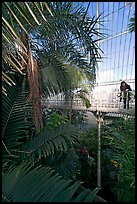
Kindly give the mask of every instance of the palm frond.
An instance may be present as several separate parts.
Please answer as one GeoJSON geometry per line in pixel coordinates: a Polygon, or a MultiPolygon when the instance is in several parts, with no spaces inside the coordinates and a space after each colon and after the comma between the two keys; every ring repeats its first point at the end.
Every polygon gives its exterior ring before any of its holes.
{"type": "Polygon", "coordinates": [[[59,151],[54,154],[49,155],[46,159],[43,160],[43,164],[47,166],[51,167],[64,178],[67,179],[71,179],[75,177],[77,172],[79,168],[79,159],[76,153],[72,147],[71,149],[70,149],[66,151],[59,151]]]}
{"type": "Polygon", "coordinates": [[[28,165],[24,164],[23,164],[18,167],[17,167],[12,170],[5,176],[3,176],[2,183],[2,191],[3,201],[16,202],[68,202],[79,201],[88,202],[88,201],[92,202],[95,198],[96,194],[99,189],[95,189],[92,193],[90,190],[85,189],[82,193],[78,194],[77,195],[77,191],[81,185],[81,182],[78,181],[74,183],[72,180],[67,181],[57,174],[56,175],[54,170],[48,167],[38,166],[37,168],[31,169],[28,165]]]}
{"type": "Polygon", "coordinates": [[[15,152],[15,150],[19,149],[20,145],[25,141],[28,136],[27,133],[29,132],[29,128],[34,125],[32,120],[30,120],[31,116],[32,109],[29,103],[27,102],[26,97],[28,93],[22,93],[20,89],[17,84],[13,86],[8,86],[8,84],[5,84],[7,92],[7,96],[3,95],[2,96],[2,129],[3,149],[3,163],[4,163],[13,158],[17,156],[15,152]]]}
{"type": "MultiPolygon", "coordinates": [[[[43,20],[44,16],[40,9],[39,10],[38,4],[29,3],[25,2],[15,2],[17,3],[11,2],[3,2],[2,7],[2,18],[3,24],[2,22],[3,40],[3,54],[2,56],[4,60],[5,61],[9,63],[9,70],[11,67],[13,68],[17,71],[21,73],[22,73],[22,66],[20,66],[20,62],[16,53],[20,50],[23,57],[24,58],[24,55],[28,56],[27,55],[27,48],[24,44],[21,39],[20,32],[20,30],[24,31],[30,41],[33,41],[30,34],[30,28],[39,34],[39,33],[36,26],[41,25],[41,22],[39,22],[39,14],[43,20]],[[37,10],[36,16],[34,12],[34,10],[37,10]],[[14,55],[14,61],[13,58],[12,58],[14,55]],[[16,60],[17,64],[15,62],[16,60]],[[4,48],[6,47],[7,49],[4,48]],[[10,57],[9,55],[10,52],[10,57]]],[[[45,10],[47,10],[47,13],[51,16],[53,15],[48,5],[46,3],[45,5],[45,10]]],[[[3,86],[3,90],[5,89],[3,86]]],[[[23,60],[27,60],[25,59],[23,59],[23,60]]]]}
{"type": "Polygon", "coordinates": [[[37,18],[35,14],[33,12],[31,8],[28,4],[27,2],[24,2],[25,5],[29,11],[35,21],[39,26],[40,24],[40,23],[37,18]]]}
{"type": "Polygon", "coordinates": [[[67,68],[64,63],[61,57],[55,52],[53,53],[43,53],[39,55],[41,66],[42,67],[41,72],[42,91],[44,95],[56,94],[60,92],[64,92],[65,93],[70,89],[72,82],[71,82],[72,80],[69,75],[67,71],[67,68]]]}
{"type": "Polygon", "coordinates": [[[60,126],[52,130],[48,130],[47,128],[43,128],[40,133],[36,136],[30,141],[22,147],[22,152],[24,152],[24,154],[22,154],[22,157],[28,157],[28,158],[34,166],[34,164],[35,162],[39,160],[44,156],[46,158],[48,155],[56,153],[54,152],[57,151],[62,151],[67,150],[70,144],[72,145],[77,142],[79,142],[78,137],[78,131],[79,129],[74,126],[70,125],[63,125],[65,126],[60,126]]]}
{"type": "Polygon", "coordinates": [[[89,99],[85,96],[84,92],[81,90],[81,92],[77,95],[80,97],[84,104],[85,104],[86,108],[90,108],[91,106],[89,99]]]}
{"type": "Polygon", "coordinates": [[[14,13],[6,1],[5,4],[8,10],[13,16],[19,25],[26,34],[29,35],[28,31],[26,29],[22,23],[17,17],[15,13],[14,13]]]}
{"type": "MultiPolygon", "coordinates": [[[[8,53],[12,53],[16,59],[15,52],[20,49],[27,57],[27,50],[20,38],[19,29],[23,30],[27,35],[29,41],[32,41],[30,36],[37,36],[41,43],[44,39],[44,47],[51,47],[51,43],[52,44],[56,45],[59,49],[56,51],[63,50],[63,55],[67,55],[71,63],[76,65],[83,69],[88,76],[90,76],[95,72],[91,70],[96,68],[96,63],[95,63],[98,57],[98,47],[96,43],[97,41],[95,38],[93,41],[93,36],[96,37],[99,35],[105,37],[99,33],[95,26],[99,22],[99,18],[90,19],[88,16],[86,11],[82,5],[78,7],[72,11],[72,7],[70,2],[65,3],[41,2],[40,3],[36,2],[16,2],[18,3],[10,2],[3,2],[3,13],[2,17],[3,21],[3,25],[2,29],[4,38],[3,43],[9,48],[10,52],[8,52],[4,47],[3,58],[17,70],[21,72],[22,68],[17,62],[17,65],[8,53]],[[84,54],[88,51],[92,51],[92,57],[91,61],[95,61],[90,67],[84,58],[84,55],[77,50],[83,50],[84,54]],[[70,51],[65,53],[65,48],[59,48],[64,45],[68,45],[69,43],[70,51]],[[73,49],[69,42],[73,42],[73,49]],[[12,44],[12,50],[10,49],[12,44]]],[[[59,85],[59,89],[61,84],[60,79],[58,81],[59,85]]],[[[53,56],[53,61],[55,60],[54,66],[56,65],[56,61],[53,56]]],[[[91,79],[95,77],[90,77],[88,77],[91,79]]],[[[53,93],[53,86],[51,89],[53,93]]],[[[63,84],[66,86],[67,83],[63,84]]],[[[48,93],[48,87],[47,90],[48,93]]]]}

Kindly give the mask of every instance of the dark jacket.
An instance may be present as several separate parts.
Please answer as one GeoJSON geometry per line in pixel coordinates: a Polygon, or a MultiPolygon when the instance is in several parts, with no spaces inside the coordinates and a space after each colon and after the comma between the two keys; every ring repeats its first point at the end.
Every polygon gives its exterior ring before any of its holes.
{"type": "Polygon", "coordinates": [[[121,85],[120,88],[121,89],[119,90],[124,91],[128,89],[128,91],[132,91],[130,85],[126,84],[125,85],[124,89],[121,85]]]}
{"type": "Polygon", "coordinates": [[[120,97],[120,98],[124,97],[122,98],[127,98],[127,95],[129,100],[132,99],[130,97],[130,93],[127,91],[132,91],[131,86],[130,88],[130,84],[129,86],[128,84],[124,82],[125,84],[125,86],[122,86],[122,82],[121,81],[120,92],[121,90],[120,97]],[[123,95],[122,97],[122,93],[123,91],[123,95]],[[127,94],[128,92],[128,96],[127,94]]]}

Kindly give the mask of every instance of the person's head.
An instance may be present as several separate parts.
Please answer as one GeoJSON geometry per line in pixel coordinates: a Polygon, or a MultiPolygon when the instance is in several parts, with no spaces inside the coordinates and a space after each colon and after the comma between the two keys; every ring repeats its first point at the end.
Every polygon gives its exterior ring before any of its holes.
{"type": "Polygon", "coordinates": [[[121,87],[124,87],[126,84],[126,82],[124,81],[121,82],[121,87]]]}

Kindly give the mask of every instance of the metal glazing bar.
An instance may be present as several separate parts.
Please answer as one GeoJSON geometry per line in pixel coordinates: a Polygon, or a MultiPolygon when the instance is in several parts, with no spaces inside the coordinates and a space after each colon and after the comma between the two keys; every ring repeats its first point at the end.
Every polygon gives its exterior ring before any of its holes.
{"type": "MultiPolygon", "coordinates": [[[[100,8],[102,8],[104,12],[104,4],[103,2],[102,2],[100,2],[100,8]]],[[[101,62],[100,64],[100,70],[102,70],[103,69],[102,64],[101,62]]],[[[102,43],[101,49],[104,50],[104,43],[102,43]]],[[[104,30],[102,28],[102,33],[104,36],[104,30]]],[[[102,21],[104,25],[104,18],[102,21]]],[[[104,16],[104,13],[103,14],[104,16]]]]}
{"type": "MultiPolygon", "coordinates": [[[[100,61],[98,61],[98,85],[99,87],[100,79],[100,61]]],[[[99,15],[99,2],[96,2],[96,16],[98,19],[99,15]]],[[[99,35],[98,37],[98,49],[99,47],[100,49],[100,44],[99,35]]],[[[99,23],[97,23],[97,28],[99,33],[100,26],[99,28],[99,23]]],[[[99,97],[98,95],[98,100],[97,107],[99,107],[99,97]]],[[[98,50],[98,59],[99,57],[100,52],[99,54],[99,50],[99,48],[98,50]]]]}
{"type": "MultiPolygon", "coordinates": [[[[105,75],[106,79],[107,81],[107,76],[108,64],[106,64],[106,74],[105,72],[106,76],[105,75]]],[[[108,40],[107,42],[107,48],[106,55],[108,59],[108,40]]],[[[107,18],[107,27],[110,27],[108,26],[109,24],[109,15],[107,18]]],[[[109,1],[108,3],[108,14],[109,12],[109,1]]],[[[108,34],[108,29],[107,31],[107,36],[108,34]]]]}
{"type": "MultiPolygon", "coordinates": [[[[129,5],[130,5],[130,3],[126,5],[125,5],[120,8],[119,8],[113,12],[110,13],[103,17],[107,17],[108,15],[112,15],[111,14],[116,12],[129,5]]],[[[116,1],[115,3],[117,3],[116,1]]],[[[120,3],[120,2],[119,1],[119,3],[120,3]]]]}
{"type": "MultiPolygon", "coordinates": [[[[120,44],[119,53],[118,64],[118,68],[117,79],[119,79],[119,67],[121,59],[121,49],[122,39],[123,35],[121,35],[120,38],[120,44]]],[[[125,11],[124,13],[125,9],[125,6],[123,9],[122,21],[122,25],[121,32],[122,34],[123,29],[124,15],[125,11]]],[[[118,23],[118,22],[117,21],[117,23],[118,23]]]]}
{"type": "Polygon", "coordinates": [[[126,34],[130,32],[128,29],[127,31],[125,31],[114,36],[107,38],[103,40],[100,40],[100,43],[102,43],[102,42],[110,40],[118,37],[122,35],[126,34]]]}
{"type": "MultiPolygon", "coordinates": [[[[100,45],[102,45],[102,50],[104,50],[104,42],[100,45]]],[[[105,21],[104,20],[104,12],[103,15],[103,26],[105,21]]],[[[103,8],[103,12],[104,10],[104,2],[102,2],[103,8]]],[[[103,69],[103,63],[100,63],[102,66],[103,69]]],[[[101,2],[100,3],[101,5],[101,2]]],[[[100,41],[101,43],[101,40],[100,41]]]]}
{"type": "MultiPolygon", "coordinates": [[[[126,32],[125,37],[124,48],[123,57],[123,61],[122,65],[124,68],[125,56],[126,46],[127,38],[127,34],[126,32]]],[[[131,9],[129,9],[127,23],[127,28],[128,26],[128,25],[130,14],[131,9]]],[[[125,69],[122,69],[122,79],[123,77],[123,70],[125,69]]]]}
{"type": "Polygon", "coordinates": [[[94,16],[93,9],[93,2],[92,5],[92,16],[94,16]]]}
{"type": "Polygon", "coordinates": [[[133,52],[132,65],[134,65],[131,69],[131,71],[130,75],[132,79],[132,70],[134,69],[135,70],[135,60],[134,62],[135,58],[134,60],[135,52],[133,52]]]}
{"type": "Polygon", "coordinates": [[[124,6],[123,10],[122,23],[121,34],[123,32],[124,20],[125,12],[125,8],[124,6]]]}
{"type": "MultiPolygon", "coordinates": [[[[100,86],[104,86],[109,85],[119,84],[120,80],[119,81],[115,81],[107,82],[100,82],[100,86]]],[[[127,83],[135,83],[135,79],[130,79],[132,80],[126,80],[127,83]]],[[[98,86],[97,82],[95,85],[96,86],[98,86]]]]}
{"type": "MultiPolygon", "coordinates": [[[[113,33],[114,25],[114,15],[112,12],[112,31],[113,33]]],[[[112,39],[111,42],[111,49],[110,56],[112,59],[112,39]]],[[[112,63],[110,59],[110,71],[112,68],[112,63]]],[[[114,13],[114,1],[113,3],[113,11],[114,13]]],[[[110,82],[111,80],[111,71],[110,73],[110,82]]]]}
{"type": "MultiPolygon", "coordinates": [[[[131,45],[132,35],[132,31],[130,34],[130,38],[128,50],[128,56],[127,63],[126,76],[126,80],[127,78],[127,73],[129,62],[130,49],[131,45]]],[[[132,46],[133,46],[133,45],[132,44],[132,46]]]]}
{"type": "MultiPolygon", "coordinates": [[[[114,59],[116,59],[116,55],[117,43],[117,36],[118,38],[117,33],[118,27],[118,23],[117,24],[116,33],[115,46],[115,54],[114,59]]],[[[119,16],[119,9],[118,9],[117,22],[118,22],[119,16]]],[[[115,69],[116,60],[114,60],[114,67],[115,69]]],[[[118,7],[119,8],[120,6],[120,1],[118,7]]],[[[114,81],[114,78],[113,79],[114,81]]]]}
{"type": "MultiPolygon", "coordinates": [[[[124,65],[125,68],[126,67],[133,65],[134,64],[127,64],[129,65],[124,65]]],[[[113,70],[119,67],[117,66],[118,67],[113,68],[115,67],[112,68],[113,70]]],[[[123,67],[123,66],[119,66],[120,68],[123,67]]]]}

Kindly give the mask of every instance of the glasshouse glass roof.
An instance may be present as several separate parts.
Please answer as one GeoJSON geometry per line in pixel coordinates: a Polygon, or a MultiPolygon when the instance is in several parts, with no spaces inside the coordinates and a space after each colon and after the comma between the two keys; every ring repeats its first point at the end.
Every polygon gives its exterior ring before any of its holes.
{"type": "MultiPolygon", "coordinates": [[[[101,14],[100,22],[99,27],[100,32],[102,32],[108,36],[104,39],[100,40],[100,47],[103,51],[101,63],[99,65],[99,79],[96,81],[102,83],[114,83],[119,81],[124,80],[131,83],[132,88],[134,89],[135,75],[135,33],[129,31],[129,20],[134,16],[135,10],[135,2],[90,2],[88,10],[88,14],[91,16],[96,16],[101,14]]],[[[89,2],[85,2],[84,5],[87,6],[89,2]]]]}
{"type": "MultiPolygon", "coordinates": [[[[98,21],[97,28],[104,36],[104,37],[95,36],[95,40],[98,39],[98,45],[100,49],[101,58],[98,63],[98,68],[96,74],[96,82],[94,88],[90,94],[89,99],[92,103],[92,106],[109,107],[113,107],[118,108],[122,107],[122,103],[119,103],[118,95],[120,91],[120,82],[124,81],[129,84],[133,92],[133,95],[135,94],[135,32],[131,32],[129,28],[130,19],[134,17],[135,9],[135,3],[133,2],[74,2],[73,5],[74,6],[83,4],[87,9],[88,14],[91,18],[100,16],[98,21]]],[[[90,52],[86,56],[87,61],[90,62],[90,52]]],[[[132,102],[130,103],[131,107],[134,106],[135,99],[134,96],[132,102]]],[[[58,100],[61,100],[58,96],[58,100]]]]}

